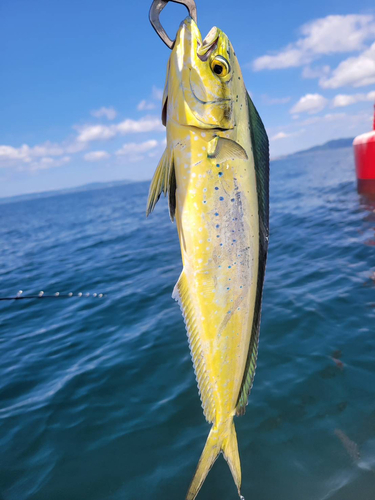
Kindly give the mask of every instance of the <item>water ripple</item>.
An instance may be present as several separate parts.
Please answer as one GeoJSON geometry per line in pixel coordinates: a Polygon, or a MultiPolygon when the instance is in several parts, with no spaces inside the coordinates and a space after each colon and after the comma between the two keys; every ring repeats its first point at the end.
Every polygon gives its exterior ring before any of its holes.
{"type": "MultiPolygon", "coordinates": [[[[104,299],[82,298],[1,303],[0,364],[0,499],[5,500],[118,500],[183,498],[210,428],[204,423],[180,311],[170,296],[182,268],[175,226],[170,223],[164,200],[148,220],[144,216],[148,182],[130,185],[2,205],[0,275],[3,295],[25,292],[105,292],[104,299]]],[[[243,472],[244,497],[287,500],[326,500],[368,499],[368,492],[375,489],[375,377],[374,370],[375,278],[375,204],[356,195],[351,150],[346,149],[277,161],[272,164],[271,191],[271,233],[257,374],[246,417],[236,420],[243,472]],[[354,461],[350,449],[359,449],[361,459],[354,461]]],[[[200,499],[237,498],[226,464],[219,459],[201,490],[200,499]]]]}

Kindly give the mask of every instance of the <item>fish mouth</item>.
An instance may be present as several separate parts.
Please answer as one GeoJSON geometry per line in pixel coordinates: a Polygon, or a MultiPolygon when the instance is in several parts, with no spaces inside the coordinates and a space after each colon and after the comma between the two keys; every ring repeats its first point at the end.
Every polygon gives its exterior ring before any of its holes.
{"type": "Polygon", "coordinates": [[[204,62],[207,61],[210,56],[217,46],[218,40],[216,39],[213,43],[207,50],[206,52],[202,53],[201,53],[199,48],[198,47],[197,54],[198,58],[202,61],[204,62]]]}
{"type": "Polygon", "coordinates": [[[206,36],[204,40],[200,43],[197,49],[197,54],[198,58],[206,62],[210,55],[217,46],[220,33],[219,29],[215,25],[209,32],[206,36]]]}
{"type": "Polygon", "coordinates": [[[231,101],[231,99],[227,98],[219,98],[215,100],[208,101],[204,101],[198,97],[194,91],[193,84],[191,80],[191,69],[190,67],[189,79],[190,89],[193,96],[200,104],[205,105],[211,105],[218,104],[231,101]]]}

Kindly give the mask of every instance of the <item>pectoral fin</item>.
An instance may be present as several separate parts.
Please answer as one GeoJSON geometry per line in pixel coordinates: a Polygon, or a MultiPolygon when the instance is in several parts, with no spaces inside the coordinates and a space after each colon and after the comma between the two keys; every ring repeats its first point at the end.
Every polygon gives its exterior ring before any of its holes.
{"type": "Polygon", "coordinates": [[[151,183],[149,193],[146,212],[147,217],[154,209],[162,193],[166,196],[169,195],[169,206],[170,216],[172,220],[174,219],[175,207],[175,198],[176,182],[173,159],[173,152],[167,147],[163,154],[161,159],[157,167],[151,183]]]}
{"type": "Polygon", "coordinates": [[[248,158],[247,154],[243,147],[239,144],[233,140],[217,136],[209,143],[208,152],[208,158],[213,159],[219,164],[226,161],[231,160],[240,159],[247,160],[248,158]]]}

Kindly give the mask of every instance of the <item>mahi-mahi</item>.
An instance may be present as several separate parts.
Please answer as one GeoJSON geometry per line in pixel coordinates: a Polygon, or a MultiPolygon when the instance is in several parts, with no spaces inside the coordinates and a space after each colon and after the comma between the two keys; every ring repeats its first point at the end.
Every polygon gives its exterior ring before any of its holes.
{"type": "Polygon", "coordinates": [[[170,216],[176,220],[182,255],[183,269],[172,295],[179,302],[185,322],[197,381],[205,417],[212,427],[187,495],[187,500],[195,498],[216,458],[221,451],[228,463],[240,496],[241,472],[236,433],[233,418],[244,413],[255,372],[258,347],[262,294],[268,245],[269,225],[269,150],[267,134],[253,103],[246,90],[238,61],[228,37],[219,28],[213,27],[203,41],[196,23],[189,16],[180,26],[169,61],[163,100],[162,120],[167,132],[166,148],[152,180],[147,207],[147,215],[152,211],[161,194],[168,195],[170,216]]]}

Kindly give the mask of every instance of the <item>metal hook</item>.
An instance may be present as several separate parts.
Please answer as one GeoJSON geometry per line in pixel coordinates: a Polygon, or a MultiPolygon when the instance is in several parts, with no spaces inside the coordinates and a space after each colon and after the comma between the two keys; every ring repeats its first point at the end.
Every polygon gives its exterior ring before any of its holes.
{"type": "Polygon", "coordinates": [[[149,14],[149,18],[152,25],[156,32],[165,44],[171,49],[172,49],[176,40],[171,40],[165,31],[160,22],[159,16],[161,12],[165,7],[169,1],[180,4],[185,5],[189,12],[190,17],[197,23],[197,12],[196,5],[194,0],[154,0],[151,6],[149,14]]]}

